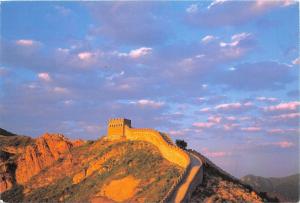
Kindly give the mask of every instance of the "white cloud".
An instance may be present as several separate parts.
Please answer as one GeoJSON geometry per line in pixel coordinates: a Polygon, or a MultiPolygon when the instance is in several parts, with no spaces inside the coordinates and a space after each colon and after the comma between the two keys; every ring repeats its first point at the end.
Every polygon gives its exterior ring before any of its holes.
{"type": "Polygon", "coordinates": [[[152,53],[152,48],[146,47],[143,47],[133,50],[130,51],[129,54],[130,57],[136,59],[134,58],[139,58],[143,56],[148,55],[152,53]]]}
{"type": "Polygon", "coordinates": [[[209,9],[214,6],[218,4],[221,4],[227,1],[228,0],[213,0],[211,4],[206,8],[209,9]]]}
{"type": "Polygon", "coordinates": [[[206,36],[201,39],[202,43],[208,43],[215,40],[217,38],[211,35],[208,35],[206,36]]]}
{"type": "Polygon", "coordinates": [[[247,39],[251,37],[251,35],[252,34],[248,33],[242,32],[244,33],[239,33],[232,36],[231,38],[231,42],[225,43],[227,42],[220,42],[220,47],[235,47],[243,40],[247,39]]]}
{"type": "Polygon", "coordinates": [[[234,110],[244,108],[248,108],[253,106],[253,103],[251,102],[239,103],[241,102],[237,102],[235,103],[228,103],[220,104],[214,107],[217,110],[234,110]]]}
{"type": "Polygon", "coordinates": [[[186,10],[187,13],[196,13],[198,10],[198,5],[196,4],[191,4],[186,10]]]}
{"type": "Polygon", "coordinates": [[[40,73],[38,73],[38,78],[41,80],[48,82],[50,82],[52,79],[49,74],[50,73],[44,72],[40,73]]]}
{"type": "Polygon", "coordinates": [[[65,16],[69,15],[72,11],[72,10],[63,6],[59,6],[59,5],[53,7],[61,14],[65,16]]]}
{"type": "Polygon", "coordinates": [[[242,104],[237,102],[238,103],[228,103],[222,104],[215,106],[215,109],[219,110],[218,109],[224,110],[231,109],[237,109],[242,107],[242,104]]]}
{"type": "Polygon", "coordinates": [[[261,101],[273,102],[278,101],[278,99],[273,97],[257,97],[256,100],[261,101]]]}
{"type": "Polygon", "coordinates": [[[135,104],[142,107],[147,107],[158,108],[162,107],[165,103],[160,101],[159,102],[152,100],[144,99],[140,99],[142,100],[134,101],[133,101],[129,103],[135,104]]]}

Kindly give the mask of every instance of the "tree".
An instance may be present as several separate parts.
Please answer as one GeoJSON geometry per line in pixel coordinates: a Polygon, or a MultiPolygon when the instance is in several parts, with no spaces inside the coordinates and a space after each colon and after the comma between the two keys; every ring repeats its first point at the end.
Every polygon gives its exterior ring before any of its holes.
{"type": "Polygon", "coordinates": [[[186,142],[183,140],[177,139],[176,141],[176,145],[182,149],[184,149],[185,150],[187,146],[187,142],[186,142]]]}

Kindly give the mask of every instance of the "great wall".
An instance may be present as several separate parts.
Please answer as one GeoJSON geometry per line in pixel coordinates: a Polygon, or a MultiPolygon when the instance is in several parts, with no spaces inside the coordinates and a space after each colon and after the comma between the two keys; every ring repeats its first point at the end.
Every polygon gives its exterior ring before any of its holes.
{"type": "Polygon", "coordinates": [[[108,129],[106,139],[109,140],[119,140],[121,139],[135,141],[145,141],[150,143],[156,146],[159,150],[164,158],[171,162],[176,164],[180,166],[184,169],[183,173],[179,176],[177,180],[172,186],[165,196],[161,201],[162,203],[167,202],[187,202],[190,198],[192,193],[197,185],[202,183],[203,175],[203,165],[201,159],[193,153],[190,153],[176,146],[171,139],[166,133],[162,133],[153,129],[145,128],[132,128],[130,120],[122,118],[118,118],[109,120],[108,125],[108,129]]]}

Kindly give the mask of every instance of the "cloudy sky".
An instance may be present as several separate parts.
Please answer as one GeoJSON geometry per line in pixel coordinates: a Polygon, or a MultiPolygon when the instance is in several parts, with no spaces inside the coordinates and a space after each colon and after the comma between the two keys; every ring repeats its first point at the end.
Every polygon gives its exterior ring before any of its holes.
{"type": "Polygon", "coordinates": [[[226,170],[239,177],[250,173],[265,176],[283,176],[298,172],[299,156],[299,74],[299,38],[298,3],[291,1],[231,1],[217,0],[196,2],[62,2],[47,3],[35,2],[1,2],[1,13],[0,116],[1,127],[16,133],[30,135],[36,137],[45,132],[60,132],[72,138],[96,139],[106,133],[106,120],[112,117],[125,117],[131,119],[134,127],[148,127],[167,132],[175,139],[183,139],[188,141],[188,145],[206,155],[226,170]]]}

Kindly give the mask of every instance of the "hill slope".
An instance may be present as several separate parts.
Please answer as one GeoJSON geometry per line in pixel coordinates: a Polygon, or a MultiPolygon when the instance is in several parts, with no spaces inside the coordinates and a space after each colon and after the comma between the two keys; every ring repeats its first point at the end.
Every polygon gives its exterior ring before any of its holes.
{"type": "Polygon", "coordinates": [[[156,202],[163,198],[166,193],[182,170],[182,168],[163,159],[157,148],[149,143],[138,141],[109,142],[102,140],[83,143],[79,146],[75,146],[72,142],[60,135],[54,135],[46,134],[36,139],[32,145],[26,147],[25,152],[14,157],[10,157],[3,159],[1,164],[6,164],[9,160],[15,164],[16,168],[12,169],[6,167],[6,173],[12,174],[11,179],[11,187],[6,191],[2,193],[1,197],[4,201],[15,202],[34,201],[43,202],[50,201],[54,202],[63,201],[101,201],[109,199],[117,201],[121,201],[126,200],[130,201],[143,202],[146,200],[152,202],[156,202]]]}
{"type": "Polygon", "coordinates": [[[274,177],[269,178],[259,177],[261,176],[248,175],[242,178],[242,181],[250,185],[255,189],[261,192],[265,192],[270,195],[268,196],[273,196],[277,197],[280,201],[286,202],[287,201],[291,202],[295,202],[299,201],[299,180],[300,174],[297,174],[289,176],[280,178],[272,178],[274,177]]]}
{"type": "MultiPolygon", "coordinates": [[[[60,134],[51,134],[47,133],[35,139],[18,135],[6,136],[0,136],[1,149],[0,170],[0,177],[2,181],[0,185],[1,199],[8,202],[88,202],[160,202],[168,193],[184,169],[178,165],[165,159],[157,147],[149,142],[121,140],[109,141],[102,139],[95,141],[72,141],[60,134]],[[7,141],[8,136],[13,138],[7,141]]],[[[205,163],[203,182],[195,187],[191,196],[191,202],[229,201],[236,202],[242,201],[259,202],[271,200],[258,194],[250,188],[233,179],[229,174],[225,174],[215,165],[199,153],[192,152],[205,163]]]]}

